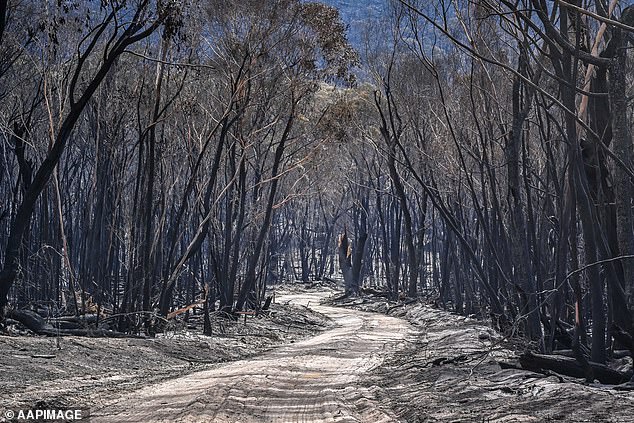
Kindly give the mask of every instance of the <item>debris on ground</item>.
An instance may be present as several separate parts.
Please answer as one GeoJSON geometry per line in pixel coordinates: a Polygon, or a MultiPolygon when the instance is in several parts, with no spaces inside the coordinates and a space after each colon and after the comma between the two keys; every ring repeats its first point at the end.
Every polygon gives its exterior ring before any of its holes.
{"type": "Polygon", "coordinates": [[[519,358],[527,345],[505,337],[481,321],[434,308],[420,301],[392,302],[378,296],[340,297],[327,303],[369,312],[378,312],[406,319],[420,330],[411,344],[373,371],[366,383],[370,386],[381,387],[377,394],[402,420],[410,422],[544,422],[552,421],[576,423],[585,422],[619,422],[634,421],[634,392],[618,390],[618,386],[585,383],[583,378],[562,376],[553,372],[547,374],[532,372],[519,368],[519,358]]]}
{"type": "Polygon", "coordinates": [[[114,338],[35,336],[0,336],[0,393],[3,407],[7,408],[91,406],[99,399],[111,397],[168,379],[209,368],[215,364],[247,358],[278,346],[314,335],[331,326],[330,319],[305,307],[288,305],[281,302],[272,305],[267,313],[236,320],[216,318],[212,322],[213,336],[202,336],[202,315],[190,315],[188,321],[179,320],[154,338],[114,338]]]}

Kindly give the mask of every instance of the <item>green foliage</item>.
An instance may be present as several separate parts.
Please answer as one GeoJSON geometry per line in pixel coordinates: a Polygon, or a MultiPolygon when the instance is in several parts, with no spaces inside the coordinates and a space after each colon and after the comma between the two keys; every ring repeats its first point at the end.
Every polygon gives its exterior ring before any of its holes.
{"type": "Polygon", "coordinates": [[[346,29],[336,8],[321,3],[313,2],[300,4],[302,21],[311,31],[315,36],[321,52],[322,57],[326,64],[327,73],[351,86],[355,81],[355,77],[350,71],[351,67],[359,65],[359,56],[349,43],[346,34],[346,29]]]}

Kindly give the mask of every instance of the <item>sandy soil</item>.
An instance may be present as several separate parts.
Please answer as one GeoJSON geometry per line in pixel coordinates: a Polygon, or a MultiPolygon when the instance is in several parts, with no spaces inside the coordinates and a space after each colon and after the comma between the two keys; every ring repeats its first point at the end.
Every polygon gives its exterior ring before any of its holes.
{"type": "Polygon", "coordinates": [[[237,322],[217,319],[214,323],[214,337],[203,336],[200,318],[197,327],[193,327],[195,318],[190,320],[189,326],[175,327],[165,335],[154,339],[124,339],[73,337],[51,338],[35,336],[0,336],[0,422],[3,410],[22,408],[72,407],[93,408],[100,406],[107,400],[155,383],[211,368],[218,363],[233,361],[256,355],[280,345],[309,337],[329,327],[331,323],[327,318],[303,307],[290,307],[277,302],[272,307],[269,317],[248,317],[246,326],[243,319],[237,322]]]}
{"type": "Polygon", "coordinates": [[[365,385],[365,378],[369,371],[380,366],[384,360],[404,350],[413,333],[412,327],[404,320],[379,314],[317,305],[324,293],[303,293],[283,297],[294,303],[309,303],[314,310],[327,315],[335,321],[336,326],[312,338],[282,347],[258,357],[228,364],[139,390],[110,403],[93,413],[92,422],[141,422],[145,421],[182,422],[262,422],[266,421],[291,422],[385,422],[397,421],[395,415],[378,400],[379,387],[365,385]]]}
{"type": "Polygon", "coordinates": [[[585,385],[576,380],[518,370],[501,369],[499,361],[511,362],[517,354],[517,347],[481,322],[428,307],[420,303],[403,306],[376,299],[355,299],[343,302],[346,308],[318,303],[334,291],[321,289],[288,293],[279,300],[292,303],[294,307],[279,306],[283,311],[272,326],[243,325],[229,328],[229,332],[250,328],[249,336],[184,338],[173,340],[95,340],[83,338],[63,339],[63,349],[52,359],[32,357],[54,348],[55,340],[33,338],[27,346],[23,338],[0,338],[0,395],[4,404],[32,404],[41,396],[51,405],[91,405],[93,422],[406,422],[634,422],[634,392],[622,392],[599,385],[585,385]],[[224,363],[219,362],[240,358],[243,354],[256,353],[285,340],[286,345],[247,359],[224,363]],[[326,320],[319,313],[329,316],[334,324],[315,335],[315,329],[326,327],[326,320]]]}

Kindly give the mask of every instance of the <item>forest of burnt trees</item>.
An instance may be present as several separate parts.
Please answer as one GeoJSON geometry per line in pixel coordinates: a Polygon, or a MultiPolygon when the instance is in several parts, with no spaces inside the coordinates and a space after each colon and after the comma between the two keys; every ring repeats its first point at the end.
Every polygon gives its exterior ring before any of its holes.
{"type": "Polygon", "coordinates": [[[388,2],[380,19],[369,23],[353,49],[336,8],[319,3],[294,0],[247,0],[238,2],[185,0],[0,1],[0,307],[6,312],[27,307],[67,312],[120,315],[118,331],[160,331],[156,317],[195,303],[230,312],[261,307],[270,286],[283,282],[345,278],[348,295],[370,287],[394,300],[421,296],[451,311],[492,320],[498,329],[531,342],[538,351],[571,348],[580,362],[605,363],[614,349],[634,350],[634,224],[633,219],[634,169],[631,47],[634,43],[634,8],[619,0],[449,0],[388,2]]]}

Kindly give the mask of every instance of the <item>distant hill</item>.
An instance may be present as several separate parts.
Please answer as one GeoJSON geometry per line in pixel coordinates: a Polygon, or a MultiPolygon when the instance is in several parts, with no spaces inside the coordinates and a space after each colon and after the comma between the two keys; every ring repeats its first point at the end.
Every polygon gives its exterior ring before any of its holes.
{"type": "Polygon", "coordinates": [[[348,26],[348,33],[350,42],[356,47],[360,46],[362,42],[362,37],[363,31],[367,24],[374,22],[385,13],[389,0],[320,0],[321,2],[339,8],[343,20],[348,26]]]}

